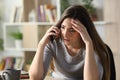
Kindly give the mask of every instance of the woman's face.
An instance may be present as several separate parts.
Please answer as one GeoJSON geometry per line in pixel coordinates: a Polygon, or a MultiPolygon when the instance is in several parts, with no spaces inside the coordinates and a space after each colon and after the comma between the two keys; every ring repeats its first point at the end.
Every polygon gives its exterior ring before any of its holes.
{"type": "Polygon", "coordinates": [[[61,35],[63,40],[65,44],[65,45],[70,46],[68,45],[74,46],[78,44],[79,45],[82,39],[81,38],[79,33],[72,28],[72,26],[73,26],[71,22],[72,18],[68,18],[64,19],[64,20],[61,25],[61,35]]]}

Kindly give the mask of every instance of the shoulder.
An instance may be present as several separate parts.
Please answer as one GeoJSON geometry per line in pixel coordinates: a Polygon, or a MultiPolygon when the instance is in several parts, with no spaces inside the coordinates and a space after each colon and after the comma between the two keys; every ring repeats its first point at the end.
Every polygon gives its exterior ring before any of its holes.
{"type": "Polygon", "coordinates": [[[56,40],[52,41],[54,42],[50,42],[50,43],[45,46],[51,48],[56,48],[62,45],[62,40],[60,39],[56,40]]]}
{"type": "Polygon", "coordinates": [[[94,50],[94,53],[95,59],[97,63],[101,63],[100,60],[100,58],[96,52],[94,50]]]}
{"type": "Polygon", "coordinates": [[[102,80],[103,74],[104,71],[103,66],[100,60],[100,57],[95,53],[94,52],[96,62],[98,67],[99,72],[100,80],[102,80]]]}
{"type": "Polygon", "coordinates": [[[47,50],[54,52],[56,52],[56,50],[61,48],[62,46],[62,41],[60,40],[53,40],[55,41],[51,42],[45,46],[45,51],[49,51],[47,50]]]}

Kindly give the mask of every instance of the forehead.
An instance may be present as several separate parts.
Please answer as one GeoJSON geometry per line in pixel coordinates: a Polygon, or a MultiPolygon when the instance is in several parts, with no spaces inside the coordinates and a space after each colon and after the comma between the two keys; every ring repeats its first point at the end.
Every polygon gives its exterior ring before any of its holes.
{"type": "Polygon", "coordinates": [[[64,19],[61,25],[64,25],[66,27],[71,27],[73,25],[71,24],[72,18],[67,18],[65,19],[64,19]]]}

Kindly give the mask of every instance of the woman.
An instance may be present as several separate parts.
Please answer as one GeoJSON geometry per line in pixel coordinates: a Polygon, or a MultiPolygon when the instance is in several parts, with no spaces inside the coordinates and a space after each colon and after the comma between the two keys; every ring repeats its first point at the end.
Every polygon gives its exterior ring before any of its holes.
{"type": "Polygon", "coordinates": [[[51,60],[54,59],[54,66],[55,70],[54,77],[56,78],[60,78],[63,80],[109,80],[110,71],[108,70],[110,69],[109,64],[109,57],[106,48],[105,44],[101,39],[97,32],[89,15],[85,8],[79,5],[72,5],[66,9],[61,17],[61,18],[56,25],[49,28],[45,35],[43,37],[40,41],[34,58],[29,71],[30,76],[30,80],[40,80],[44,79],[48,70],[51,60]]]}

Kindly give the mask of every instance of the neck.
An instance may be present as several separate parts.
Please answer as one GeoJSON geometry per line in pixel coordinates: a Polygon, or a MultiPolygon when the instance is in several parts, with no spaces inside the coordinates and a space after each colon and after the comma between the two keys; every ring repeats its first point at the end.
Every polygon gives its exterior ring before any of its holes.
{"type": "Polygon", "coordinates": [[[65,46],[69,49],[79,49],[83,47],[84,45],[84,43],[80,44],[72,45],[69,45],[65,46]]]}
{"type": "Polygon", "coordinates": [[[74,46],[72,45],[68,45],[66,46],[67,50],[71,56],[75,56],[80,50],[84,45],[84,43],[74,46]]]}

